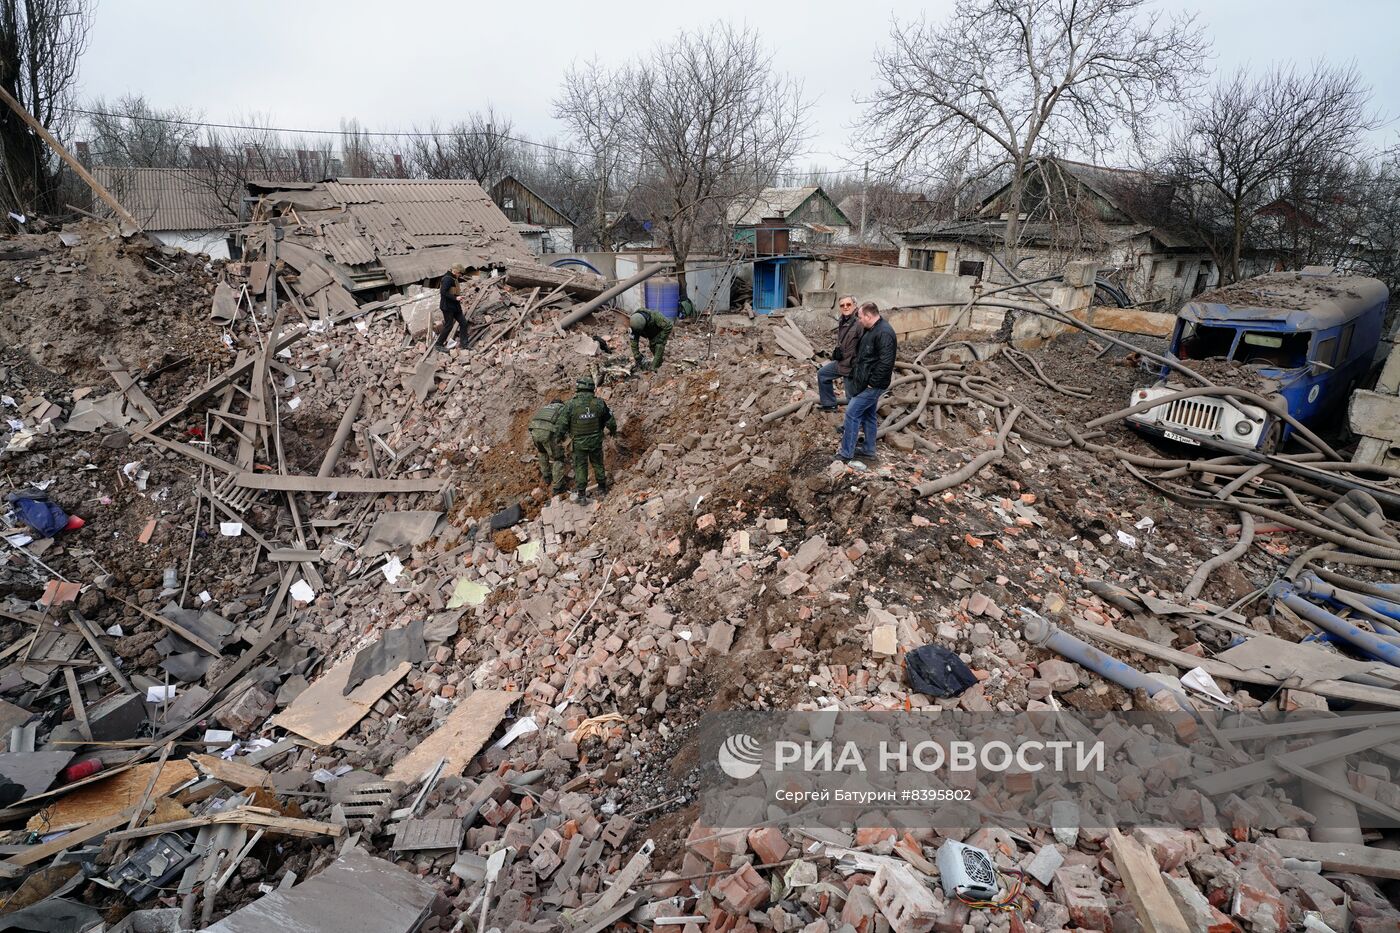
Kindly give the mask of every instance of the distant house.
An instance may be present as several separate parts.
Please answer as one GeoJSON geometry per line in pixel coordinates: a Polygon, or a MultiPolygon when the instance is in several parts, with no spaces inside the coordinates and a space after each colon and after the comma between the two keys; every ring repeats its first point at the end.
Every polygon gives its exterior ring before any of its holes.
{"type": "Polygon", "coordinates": [[[607,224],[606,237],[615,249],[649,248],[655,245],[651,222],[642,220],[630,211],[610,211],[605,213],[605,220],[607,224]]]}
{"type": "MultiPolygon", "coordinates": [[[[1028,166],[1023,177],[1018,275],[1023,278],[1059,272],[1067,260],[1088,259],[1097,262],[1100,275],[1117,283],[1135,303],[1150,303],[1169,311],[1220,280],[1220,271],[1205,245],[1169,229],[1165,211],[1154,207],[1165,199],[1145,173],[1078,162],[1047,156],[1028,166]]],[[[970,218],[911,227],[903,233],[900,266],[973,276],[1000,285],[1011,281],[995,260],[1004,254],[1009,183],[986,197],[970,218]]]]}
{"type": "Polygon", "coordinates": [[[870,191],[866,209],[862,213],[862,203],[867,197],[860,193],[850,195],[840,201],[838,207],[851,222],[850,243],[871,247],[900,247],[902,232],[929,220],[936,213],[936,205],[921,192],[911,191],[895,191],[884,188],[870,191]],[[865,227],[861,229],[862,217],[865,227]]]}
{"type": "Polygon", "coordinates": [[[565,214],[515,177],[506,175],[493,185],[489,192],[492,199],[520,233],[534,255],[574,251],[575,222],[565,214]]]}
{"type": "MultiPolygon", "coordinates": [[[[220,259],[228,259],[237,219],[236,204],[232,207],[211,173],[193,169],[96,166],[91,169],[94,176],[144,228],[145,232],[164,245],[220,259]]],[[[104,203],[94,197],[93,212],[103,215],[111,213],[104,203]]]]}
{"type": "Polygon", "coordinates": [[[755,229],[774,219],[781,219],[791,230],[791,243],[828,244],[848,241],[851,230],[850,220],[820,186],[765,188],[756,197],[745,197],[732,202],[725,218],[733,229],[735,239],[744,242],[753,241],[755,229]]]}

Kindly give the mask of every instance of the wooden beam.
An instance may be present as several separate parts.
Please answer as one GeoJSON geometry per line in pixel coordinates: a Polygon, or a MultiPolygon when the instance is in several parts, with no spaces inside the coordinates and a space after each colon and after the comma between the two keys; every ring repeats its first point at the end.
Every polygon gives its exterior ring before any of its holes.
{"type": "Polygon", "coordinates": [[[222,657],[222,651],[179,623],[128,601],[121,597],[114,594],[114,598],[128,607],[136,610],[207,653],[216,658],[222,657]]]}
{"type": "Polygon", "coordinates": [[[0,97],[55,153],[91,188],[93,192],[111,208],[119,219],[137,231],[141,231],[143,227],[104,186],[99,183],[77,159],[72,156],[26,108],[1,86],[0,97]]]}
{"type": "Polygon", "coordinates": [[[69,697],[80,734],[84,739],[89,741],[93,738],[84,703],[73,668],[65,665],[63,672],[69,697]]]}
{"type": "Polygon", "coordinates": [[[129,819],[132,811],[129,809],[103,817],[48,842],[31,847],[20,853],[0,862],[0,876],[16,878],[29,866],[48,859],[60,853],[110,831],[129,819]]]}
{"type": "Polygon", "coordinates": [[[103,354],[101,358],[105,368],[117,384],[120,390],[152,421],[159,419],[161,415],[152,400],[148,397],[118,358],[110,354],[103,354]]]}
{"type": "Polygon", "coordinates": [[[1193,933],[1162,879],[1162,872],[1155,859],[1141,843],[1124,835],[1116,829],[1111,829],[1109,840],[1113,859],[1133,906],[1138,922],[1144,933],[1193,933]]]}
{"type": "Polygon", "coordinates": [[[1307,746],[1280,756],[1275,756],[1237,768],[1198,778],[1193,781],[1197,789],[1208,796],[1216,796],[1280,778],[1285,771],[1284,764],[1291,764],[1302,767],[1326,763],[1400,738],[1400,725],[1358,730],[1347,735],[1307,746]]]}
{"type": "Polygon", "coordinates": [[[1324,870],[1358,874],[1370,877],[1400,879],[1400,851],[1378,848],[1357,844],[1309,842],[1269,838],[1260,841],[1268,848],[1272,849],[1281,856],[1319,862],[1324,870]]]}
{"type": "Polygon", "coordinates": [[[248,825],[262,827],[269,832],[300,836],[325,835],[335,837],[340,836],[344,828],[340,825],[307,819],[285,817],[274,811],[262,808],[245,806],[196,817],[110,833],[108,839],[114,841],[223,824],[248,825]]]}
{"type": "Polygon", "coordinates": [[[116,664],[112,657],[101,644],[97,636],[90,628],[87,620],[75,611],[70,611],[69,615],[70,619],[77,627],[94,652],[106,668],[108,672],[124,691],[131,694],[138,693],[133,684],[129,681],[116,664]]]}
{"type": "Polygon", "coordinates": [[[282,475],[242,472],[235,475],[234,484],[244,488],[290,492],[387,494],[392,493],[439,492],[446,486],[446,480],[438,477],[402,480],[376,479],[357,477],[323,477],[300,475],[282,475]]]}

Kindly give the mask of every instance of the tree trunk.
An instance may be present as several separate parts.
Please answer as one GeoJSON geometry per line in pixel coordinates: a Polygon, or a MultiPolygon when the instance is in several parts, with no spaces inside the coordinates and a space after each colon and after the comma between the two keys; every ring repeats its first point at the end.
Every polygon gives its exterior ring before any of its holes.
{"type": "Polygon", "coordinates": [[[1015,271],[1018,263],[1018,243],[1021,226],[1020,217],[1024,186],[1025,160],[1017,159],[1013,169],[1013,175],[1008,192],[1006,225],[1004,235],[1004,256],[1008,269],[1015,271]]]}
{"type": "Polygon", "coordinates": [[[1232,210],[1233,232],[1231,259],[1231,282],[1237,282],[1240,278],[1240,266],[1242,246],[1242,211],[1240,201],[1237,197],[1232,210]]]}

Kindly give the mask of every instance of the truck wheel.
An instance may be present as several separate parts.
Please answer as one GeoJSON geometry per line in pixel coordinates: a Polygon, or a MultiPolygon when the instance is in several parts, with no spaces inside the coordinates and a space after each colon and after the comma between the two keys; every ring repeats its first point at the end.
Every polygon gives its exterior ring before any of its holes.
{"type": "Polygon", "coordinates": [[[1259,448],[1261,452],[1270,454],[1278,452],[1282,445],[1282,436],[1285,424],[1280,420],[1274,419],[1267,430],[1262,444],[1259,448]]]}

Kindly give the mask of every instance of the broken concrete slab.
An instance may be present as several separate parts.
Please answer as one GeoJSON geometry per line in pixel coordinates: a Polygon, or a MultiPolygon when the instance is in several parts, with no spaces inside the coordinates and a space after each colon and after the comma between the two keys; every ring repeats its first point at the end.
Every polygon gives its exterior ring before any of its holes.
{"type": "Polygon", "coordinates": [[[373,930],[379,933],[413,933],[418,930],[438,894],[435,888],[389,862],[369,855],[357,847],[346,850],[326,870],[286,890],[277,890],[238,910],[208,928],[209,933],[318,933],[325,930],[373,930]]]}

